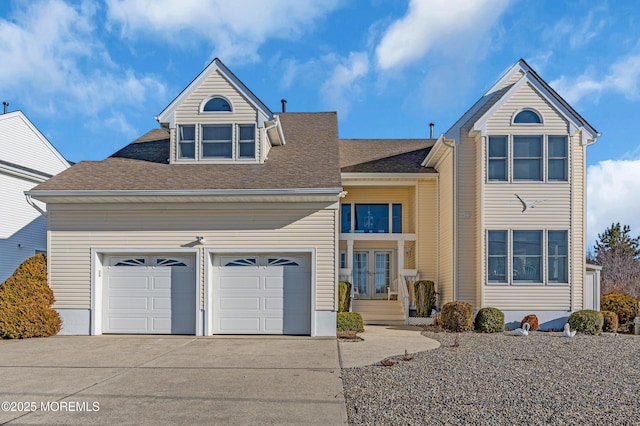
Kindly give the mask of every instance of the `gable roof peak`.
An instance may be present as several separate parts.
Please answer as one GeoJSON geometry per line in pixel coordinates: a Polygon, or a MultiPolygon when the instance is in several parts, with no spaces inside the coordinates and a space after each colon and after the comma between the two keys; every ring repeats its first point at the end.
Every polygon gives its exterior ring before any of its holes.
{"type": "Polygon", "coordinates": [[[171,128],[175,126],[175,109],[192,93],[212,74],[217,71],[221,73],[223,77],[241,93],[245,96],[247,100],[259,110],[261,116],[266,120],[274,120],[274,113],[239,79],[231,71],[217,56],[189,83],[186,88],[181,91],[163,111],[154,118],[161,124],[168,123],[171,128]]]}

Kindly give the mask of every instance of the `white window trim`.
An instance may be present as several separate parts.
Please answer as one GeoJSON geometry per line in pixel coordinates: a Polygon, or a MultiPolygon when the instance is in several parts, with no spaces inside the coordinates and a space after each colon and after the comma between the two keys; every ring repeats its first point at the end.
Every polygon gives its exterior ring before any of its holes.
{"type": "Polygon", "coordinates": [[[257,159],[258,137],[259,130],[255,124],[256,123],[236,123],[235,126],[236,130],[236,134],[235,141],[236,148],[234,152],[234,160],[239,161],[249,161],[253,162],[257,159]],[[253,126],[254,130],[254,140],[253,138],[254,152],[253,157],[241,157],[240,154],[241,139],[240,138],[240,126],[253,126]]]}
{"type": "Polygon", "coordinates": [[[204,114],[232,114],[234,111],[234,106],[230,99],[224,96],[220,95],[212,95],[202,100],[199,107],[199,113],[204,114]],[[214,98],[220,98],[226,101],[230,105],[231,111],[204,111],[204,108],[207,103],[214,98]]]}
{"type": "Polygon", "coordinates": [[[235,126],[231,123],[201,123],[199,126],[200,133],[199,138],[200,154],[199,156],[201,161],[208,161],[210,160],[227,162],[235,160],[235,150],[234,141],[236,138],[235,130],[235,126]],[[205,142],[203,138],[204,132],[204,126],[218,127],[229,126],[231,127],[231,139],[227,141],[221,142],[205,142]],[[231,144],[231,157],[205,157],[203,153],[204,153],[204,147],[205,143],[212,144],[231,144]]]}
{"type": "MultiPolygon", "coordinates": [[[[400,201],[393,201],[388,203],[380,202],[356,202],[340,203],[340,220],[342,217],[341,213],[342,205],[350,205],[350,230],[344,234],[363,235],[369,234],[384,235],[399,235],[404,233],[404,203],[400,201]],[[364,205],[388,205],[388,226],[389,232],[383,233],[375,232],[371,233],[357,232],[355,230],[355,204],[364,205]],[[401,205],[401,232],[397,233],[393,233],[393,205],[397,204],[401,205]]],[[[342,223],[340,222],[340,231],[342,231],[342,223]]]]}
{"type": "Polygon", "coordinates": [[[198,156],[198,149],[197,145],[198,135],[198,124],[182,124],[182,125],[176,125],[175,136],[176,143],[175,147],[176,153],[176,157],[177,161],[183,161],[187,162],[196,160],[198,156]],[[194,157],[180,157],[180,145],[181,141],[180,136],[180,128],[188,126],[194,126],[194,138],[193,142],[194,146],[194,157]]]}
{"type": "Polygon", "coordinates": [[[518,110],[512,115],[511,120],[511,125],[514,126],[540,126],[544,125],[544,117],[539,111],[535,109],[530,107],[525,107],[527,108],[522,108],[518,110]],[[539,123],[515,123],[515,119],[520,113],[525,111],[529,111],[534,113],[539,117],[541,122],[539,123]]]}

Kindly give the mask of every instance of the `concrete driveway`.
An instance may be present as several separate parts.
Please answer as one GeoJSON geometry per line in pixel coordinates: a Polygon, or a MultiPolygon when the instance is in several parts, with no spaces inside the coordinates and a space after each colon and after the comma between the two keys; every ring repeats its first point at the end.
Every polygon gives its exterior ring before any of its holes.
{"type": "Polygon", "coordinates": [[[0,424],[310,424],[339,425],[347,422],[337,350],[336,340],[301,337],[265,337],[211,338],[143,336],[57,336],[44,339],[12,340],[0,341],[0,424]]]}

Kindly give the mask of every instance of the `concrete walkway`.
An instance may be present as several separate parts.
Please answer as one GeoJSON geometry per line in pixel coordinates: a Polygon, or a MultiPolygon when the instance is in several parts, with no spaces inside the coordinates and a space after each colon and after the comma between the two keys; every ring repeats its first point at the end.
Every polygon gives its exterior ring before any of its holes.
{"type": "Polygon", "coordinates": [[[420,327],[410,326],[383,326],[365,325],[365,332],[358,334],[364,341],[346,341],[342,340],[338,341],[340,362],[341,368],[359,367],[374,364],[388,357],[405,354],[405,349],[409,354],[438,348],[440,343],[432,339],[422,336],[420,327]]]}

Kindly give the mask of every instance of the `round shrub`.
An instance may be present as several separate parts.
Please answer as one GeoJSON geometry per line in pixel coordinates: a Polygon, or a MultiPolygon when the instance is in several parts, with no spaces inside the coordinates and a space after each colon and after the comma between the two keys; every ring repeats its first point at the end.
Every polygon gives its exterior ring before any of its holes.
{"type": "Polygon", "coordinates": [[[24,261],[8,279],[0,285],[0,338],[19,338],[44,337],[57,334],[61,326],[61,321],[57,312],[50,307],[55,301],[53,292],[47,282],[47,270],[46,259],[41,253],[24,261]]]}
{"type": "Polygon", "coordinates": [[[350,296],[351,288],[351,283],[344,281],[340,281],[338,287],[339,293],[339,297],[338,312],[348,312],[350,307],[351,299],[351,294],[350,296]]]}
{"type": "Polygon", "coordinates": [[[600,311],[603,316],[603,331],[613,333],[617,332],[619,323],[617,314],[613,312],[609,311],[600,311]]]}
{"type": "Polygon", "coordinates": [[[568,322],[572,330],[575,330],[587,334],[597,334],[603,332],[603,324],[604,320],[601,312],[592,310],[583,310],[572,313],[570,316],[568,322]]]}
{"type": "Polygon", "coordinates": [[[416,313],[418,317],[428,317],[431,315],[431,311],[436,308],[436,300],[435,283],[430,280],[419,280],[414,283],[414,291],[416,303],[416,313]]]}
{"type": "Polygon", "coordinates": [[[441,314],[442,327],[447,330],[456,332],[472,330],[474,326],[473,323],[473,306],[465,302],[455,301],[447,303],[442,307],[441,314]]]}
{"type": "Polygon", "coordinates": [[[354,312],[337,312],[337,332],[346,331],[364,332],[364,326],[362,317],[360,313],[354,312]]]}
{"type": "Polygon", "coordinates": [[[638,315],[638,300],[627,294],[614,292],[601,297],[600,309],[603,311],[611,311],[617,313],[619,324],[626,324],[633,321],[634,317],[638,315]]]}
{"type": "Polygon", "coordinates": [[[474,330],[485,333],[495,333],[504,331],[504,313],[500,310],[496,308],[487,307],[479,310],[476,316],[474,324],[476,329],[474,330]]]}
{"type": "Polygon", "coordinates": [[[538,330],[539,326],[539,322],[537,316],[534,314],[528,314],[522,319],[520,324],[520,328],[522,328],[525,323],[528,323],[531,331],[535,331],[538,330]]]}

